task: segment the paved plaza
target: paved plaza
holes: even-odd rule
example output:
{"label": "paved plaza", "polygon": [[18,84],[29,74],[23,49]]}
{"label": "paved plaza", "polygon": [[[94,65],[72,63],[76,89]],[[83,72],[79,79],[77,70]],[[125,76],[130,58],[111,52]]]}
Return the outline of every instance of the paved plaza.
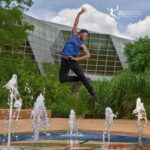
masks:
{"label": "paved plaza", "polygon": [[[115,119],[114,122],[112,129],[112,133],[118,134],[131,135],[137,135],[137,131],[136,120],[129,120]],[[103,131],[104,121],[103,119],[79,119],[79,130],[86,131],[96,131],[100,132]],[[67,118],[51,118],[50,121],[50,125],[49,130],[50,132],[57,131],[67,131],[69,127],[68,122],[69,119]],[[24,132],[24,133],[29,132],[33,132],[33,124],[31,119],[21,119],[17,122],[14,122],[14,126],[13,128],[15,132],[15,133]],[[7,129],[7,120],[0,120],[0,133],[5,133]],[[143,136],[150,137],[150,123],[148,122],[146,127],[143,128]]]}
{"label": "paved plaza", "polygon": [[[23,150],[62,150],[72,149],[101,150],[140,150],[140,148],[135,145],[128,144],[128,143],[124,144],[120,143],[110,143],[108,147],[102,147],[108,145],[103,145],[103,143],[99,141],[75,141],[75,143],[71,143],[73,142],[68,140],[66,141],[58,141],[52,140],[50,141],[42,141],[34,143],[33,141],[29,142],[30,141],[20,142],[12,142],[11,145],[13,146],[17,146],[16,150],[22,150],[23,147]],[[111,133],[118,134],[120,134],[132,136],[137,136],[136,120],[127,120],[116,119],[114,122],[113,126],[112,131]],[[89,131],[102,132],[104,123],[104,120],[100,119],[79,119],[79,131]],[[69,127],[68,124],[68,118],[51,118],[50,121],[50,126],[49,130],[50,132],[63,131],[67,131]],[[20,119],[18,122],[14,122],[13,131],[16,133],[20,133],[24,132],[25,133],[29,132],[33,132],[33,124],[31,119]],[[0,133],[6,133],[8,120],[0,120]],[[146,127],[143,128],[143,134],[142,136],[146,137],[150,137],[150,123],[148,123]],[[144,146],[143,150],[150,150],[150,145],[145,145],[147,146]],[[70,145],[72,146],[70,149]],[[22,148],[17,148],[19,147],[18,146]],[[1,146],[0,149],[1,150]]]}

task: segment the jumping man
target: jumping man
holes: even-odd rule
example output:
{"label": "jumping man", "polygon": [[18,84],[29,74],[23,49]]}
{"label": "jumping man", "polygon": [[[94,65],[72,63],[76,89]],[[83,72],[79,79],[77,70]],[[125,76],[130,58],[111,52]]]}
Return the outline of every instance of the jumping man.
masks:
{"label": "jumping man", "polygon": [[[86,8],[82,8],[82,9],[77,15],[75,20],[74,25],[72,29],[72,34],[70,38],[66,43],[62,51],[62,56],[60,69],[59,76],[60,82],[76,82],[81,81],[87,89],[88,91],[94,99],[94,100],[98,101],[99,99],[99,98],[96,93],[95,93],[93,88],[89,81],[88,81],[80,67],[78,62],[82,60],[86,60],[86,59],[90,58],[90,54],[87,48],[84,44],[83,42],[88,38],[89,34],[89,32],[85,29],[81,29],[78,35],[77,32],[77,28],[79,21],[80,16],[87,11]],[[77,75],[75,76],[70,76],[68,75],[70,69]],[[84,54],[83,56],[79,57],[78,56],[80,50],[82,50]]]}

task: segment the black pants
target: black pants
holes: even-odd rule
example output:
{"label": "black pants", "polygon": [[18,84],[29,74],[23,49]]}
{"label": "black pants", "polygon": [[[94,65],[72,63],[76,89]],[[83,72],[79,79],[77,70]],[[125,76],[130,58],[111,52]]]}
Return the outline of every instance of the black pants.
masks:
{"label": "black pants", "polygon": [[[80,81],[84,84],[88,91],[92,96],[95,96],[95,92],[94,92],[93,88],[85,76],[83,72],[80,67],[78,62],[73,60],[62,58],[61,63],[59,75],[59,78],[60,82],[75,82]],[[68,76],[69,70],[71,69],[77,76]]]}

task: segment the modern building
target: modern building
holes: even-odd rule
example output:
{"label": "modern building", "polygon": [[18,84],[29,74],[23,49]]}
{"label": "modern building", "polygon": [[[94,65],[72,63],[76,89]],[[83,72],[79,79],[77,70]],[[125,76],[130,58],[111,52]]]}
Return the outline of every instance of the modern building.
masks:
{"label": "modern building", "polygon": [[[16,53],[22,55],[24,59],[26,56],[30,57],[36,61],[41,72],[42,73],[44,73],[42,64],[45,62],[56,64],[59,64],[60,62],[61,57],[60,52],[62,49],[65,42],[69,39],[71,32],[71,27],[63,25],[45,21],[36,19],[30,16],[25,15],[25,21],[29,22],[29,23],[34,25],[34,30],[30,35],[25,43],[20,49],[21,50]],[[86,42],[85,40],[85,43],[90,52],[91,56],[89,59],[84,61],[80,62],[82,68],[86,75],[91,77],[93,80],[97,79],[101,77],[110,77],[114,75],[117,71],[127,68],[126,57],[125,58],[124,53],[123,49],[126,43],[130,42],[130,40],[114,36],[114,35],[96,33],[94,32],[90,32],[90,36]]]}

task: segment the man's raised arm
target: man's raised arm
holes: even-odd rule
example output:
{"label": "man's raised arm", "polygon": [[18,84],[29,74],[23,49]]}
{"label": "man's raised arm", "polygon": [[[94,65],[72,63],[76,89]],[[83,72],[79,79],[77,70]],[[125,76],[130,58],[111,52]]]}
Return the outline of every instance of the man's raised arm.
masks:
{"label": "man's raised arm", "polygon": [[82,8],[82,9],[77,15],[75,19],[74,25],[72,31],[73,36],[74,35],[77,34],[77,29],[79,21],[80,15],[86,12],[87,11],[86,8]]}

